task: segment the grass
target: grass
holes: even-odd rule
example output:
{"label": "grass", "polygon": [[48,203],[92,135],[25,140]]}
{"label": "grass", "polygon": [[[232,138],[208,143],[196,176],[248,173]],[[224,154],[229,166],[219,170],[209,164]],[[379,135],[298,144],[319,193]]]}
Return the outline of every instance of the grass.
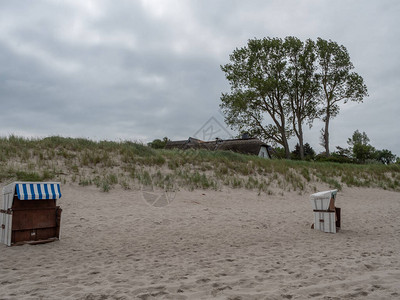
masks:
{"label": "grass", "polygon": [[400,164],[382,165],[377,164],[367,165],[342,164],[331,162],[314,162],[283,160],[267,160],[262,158],[225,151],[187,150],[156,150],[139,143],[128,141],[115,142],[109,141],[95,141],[79,138],[66,138],[57,136],[40,139],[27,139],[11,135],[0,139],[0,181],[10,181],[15,180],[30,181],[58,180],[64,183],[76,183],[83,186],[94,185],[106,193],[118,185],[125,189],[147,186],[155,186],[168,190],[180,188],[195,189],[220,189],[224,186],[247,189],[272,194],[274,190],[283,191],[316,192],[316,182],[322,182],[329,188],[341,189],[346,186],[351,187],[372,187],[400,191]]}

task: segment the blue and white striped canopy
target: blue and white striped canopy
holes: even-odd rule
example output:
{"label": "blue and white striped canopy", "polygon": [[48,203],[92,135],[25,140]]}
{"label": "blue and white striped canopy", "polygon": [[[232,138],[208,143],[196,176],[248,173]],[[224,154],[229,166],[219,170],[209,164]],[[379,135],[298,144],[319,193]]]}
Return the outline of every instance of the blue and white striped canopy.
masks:
{"label": "blue and white striped canopy", "polygon": [[15,187],[17,195],[20,200],[31,200],[52,199],[59,199],[61,196],[60,183],[16,183]]}

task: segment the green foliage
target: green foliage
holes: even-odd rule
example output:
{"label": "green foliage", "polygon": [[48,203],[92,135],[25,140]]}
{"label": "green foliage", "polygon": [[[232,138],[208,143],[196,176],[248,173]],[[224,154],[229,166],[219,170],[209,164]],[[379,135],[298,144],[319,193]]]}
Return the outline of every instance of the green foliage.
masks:
{"label": "green foliage", "polygon": [[343,152],[349,153],[353,157],[355,161],[359,163],[374,162],[379,162],[387,165],[395,162],[396,156],[390,151],[386,149],[380,150],[375,150],[375,148],[369,144],[370,140],[365,132],[361,133],[357,130],[353,134],[351,138],[349,138],[347,142],[350,147],[347,149],[343,149],[339,147]]}
{"label": "green foliage", "polygon": [[151,186],[153,184],[150,173],[146,170],[141,173],[139,173],[137,174],[137,178],[139,181],[139,183],[145,186]]}
{"label": "green foliage", "polygon": [[367,160],[371,160],[375,159],[375,148],[370,145],[359,144],[355,144],[353,147],[353,155],[356,160],[361,163],[365,163]]}
{"label": "green foliage", "polygon": [[395,155],[390,151],[386,149],[382,149],[384,150],[380,150],[376,151],[376,159],[382,163],[387,165],[395,162],[396,160],[396,155]]}
{"label": "green foliage", "polygon": [[360,163],[364,163],[368,160],[373,160],[375,157],[375,148],[370,145],[369,142],[370,140],[365,132],[361,133],[357,130],[353,133],[353,134],[351,138],[349,138],[347,142],[350,146],[348,150],[352,155],[352,156],[356,161]]}
{"label": "green foliage", "polygon": [[[343,148],[339,146],[336,146],[337,151],[332,153],[333,157],[335,155],[339,157],[341,157],[350,158],[351,156],[351,149]],[[349,162],[351,162],[350,160]]]}
{"label": "green foliage", "polygon": [[153,140],[152,142],[148,143],[148,146],[155,149],[161,149],[165,148],[165,146],[169,140],[167,137],[164,137],[163,140],[157,139]]}
{"label": "green foliage", "polygon": [[[305,144],[304,145],[304,159],[307,160],[313,160],[315,156],[315,152],[311,146],[307,143]],[[297,160],[301,159],[300,150],[300,145],[298,144],[296,144],[295,148],[292,152],[291,155],[291,159],[293,159]]]}
{"label": "green foliage", "polygon": [[315,161],[320,162],[324,162],[343,163],[353,163],[353,160],[350,158],[346,156],[338,154],[334,152],[330,156],[326,156],[325,153],[321,154],[319,154],[315,157]]}
{"label": "green foliage", "polygon": [[17,171],[15,175],[16,175],[16,179],[19,181],[42,181],[42,179],[43,179],[41,175],[35,172],[29,172],[21,171]]}
{"label": "green foliage", "polygon": [[344,46],[330,40],[329,41],[318,38],[316,43],[317,49],[318,72],[317,75],[320,79],[322,91],[320,95],[320,101],[322,105],[319,112],[325,123],[323,131],[323,140],[326,154],[330,155],[329,146],[329,121],[339,113],[340,108],[339,103],[349,101],[362,102],[364,97],[368,96],[367,89],[362,77],[356,73],[351,71],[354,67],[350,59],[349,53]]}
{"label": "green foliage", "polygon": [[[350,70],[354,68],[346,48],[330,40],[328,41],[318,38],[316,43],[309,39],[304,42],[295,37],[286,37],[285,40],[278,38],[253,39],[248,41],[247,46],[234,50],[230,57],[230,63],[220,66],[230,84],[231,92],[222,94],[220,107],[224,110],[226,123],[242,132],[246,131],[253,135],[280,145],[285,149],[285,157],[289,158],[290,154],[287,140],[294,134],[299,138],[300,158],[303,159],[303,122],[311,126],[315,117],[321,117],[325,122],[325,127],[322,131],[323,135],[323,144],[329,157],[329,121],[339,113],[339,102],[355,101],[360,103],[367,94],[367,88],[361,76]],[[267,118],[272,120],[270,124],[265,122]]]}
{"label": "green foliage", "polygon": [[118,178],[116,174],[110,173],[112,174],[108,174],[106,177],[106,181],[111,185],[114,185],[118,183]]}
{"label": "green foliage", "polygon": [[308,168],[304,167],[303,167],[300,172],[302,176],[306,179],[307,182],[310,182],[311,181],[310,170]]}
{"label": "green foliage", "polygon": [[103,181],[101,185],[101,188],[103,192],[109,192],[111,188],[111,186],[107,181]]}
{"label": "green foliage", "polygon": [[17,181],[37,181],[39,182],[52,179],[55,177],[54,173],[48,170],[44,170],[41,175],[40,173],[34,171],[30,172],[22,171],[17,171],[14,173],[14,177],[15,175]]}
{"label": "green foliage", "polygon": [[[287,85],[284,79],[286,68],[286,52],[283,44],[283,40],[278,38],[265,38],[261,40],[255,39],[248,41],[248,46],[234,50],[230,57],[231,63],[221,66],[221,68],[225,75],[231,86],[231,93],[223,93],[221,97],[221,107],[225,114],[225,119],[226,123],[240,131],[248,131],[250,135],[259,137],[266,140],[271,140],[285,147],[286,157],[289,157],[289,152],[287,140],[292,133],[288,123],[288,119],[290,111],[287,105],[285,104],[287,92]],[[273,124],[265,124],[264,120],[268,115],[273,119]]]}
{"label": "green foliage", "polygon": [[368,145],[370,141],[370,140],[365,132],[361,133],[360,134],[359,130],[356,130],[353,134],[351,138],[348,138],[347,143],[350,147],[354,146],[358,144],[364,145]]}
{"label": "green foliage", "polygon": [[299,141],[298,152],[299,159],[311,159],[306,157],[303,141],[303,124],[306,123],[311,127],[314,119],[318,117],[318,97],[320,90],[318,79],[315,73],[316,69],[315,63],[316,59],[315,48],[315,43],[309,39],[304,43],[297,38],[293,37],[286,37],[284,44],[288,61],[288,66],[286,72],[288,103],[290,106],[291,112],[288,119],[291,121],[293,130]]}
{"label": "green foliage", "polygon": [[119,147],[117,147],[120,153],[126,161],[132,160],[136,157],[149,157],[157,155],[157,154],[154,149],[151,148],[139,143],[135,143],[128,141],[126,141],[121,143]]}
{"label": "green foliage", "polygon": [[285,149],[284,149],[280,147],[274,147],[272,151],[272,154],[271,155],[273,159],[284,159],[286,157],[285,154]]}

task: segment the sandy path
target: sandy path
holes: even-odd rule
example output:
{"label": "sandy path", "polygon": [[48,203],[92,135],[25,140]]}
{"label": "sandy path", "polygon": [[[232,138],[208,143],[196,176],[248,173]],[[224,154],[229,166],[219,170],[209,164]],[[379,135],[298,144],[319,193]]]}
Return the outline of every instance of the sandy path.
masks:
{"label": "sandy path", "polygon": [[336,234],[329,234],[309,229],[313,218],[308,194],[287,193],[283,196],[268,196],[242,190],[178,192],[174,201],[166,207],[158,208],[148,205],[139,191],[114,190],[104,194],[94,188],[65,185],[59,203],[63,209],[62,222],[62,240],[44,245],[11,247],[0,245],[0,299],[293,299],[343,299],[350,298],[389,299],[400,298],[400,220],[400,193],[371,189],[347,189],[338,193],[337,206],[342,208],[342,230]]}

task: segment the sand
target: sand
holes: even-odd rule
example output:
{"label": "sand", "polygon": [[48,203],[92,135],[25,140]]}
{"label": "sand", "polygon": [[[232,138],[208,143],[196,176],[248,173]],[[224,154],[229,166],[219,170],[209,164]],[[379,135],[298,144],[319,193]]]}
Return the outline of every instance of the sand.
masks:
{"label": "sand", "polygon": [[157,208],[145,201],[141,191],[116,189],[104,193],[93,187],[67,185],[62,186],[63,197],[58,202],[62,209],[61,241],[46,244],[9,247],[0,244],[0,299],[294,299],[400,299],[400,193],[374,189],[346,188],[338,193],[336,205],[342,208],[342,229],[336,235],[310,229],[313,216],[308,194],[291,193],[268,195],[242,190],[227,189],[223,191],[179,191],[169,205]]}

